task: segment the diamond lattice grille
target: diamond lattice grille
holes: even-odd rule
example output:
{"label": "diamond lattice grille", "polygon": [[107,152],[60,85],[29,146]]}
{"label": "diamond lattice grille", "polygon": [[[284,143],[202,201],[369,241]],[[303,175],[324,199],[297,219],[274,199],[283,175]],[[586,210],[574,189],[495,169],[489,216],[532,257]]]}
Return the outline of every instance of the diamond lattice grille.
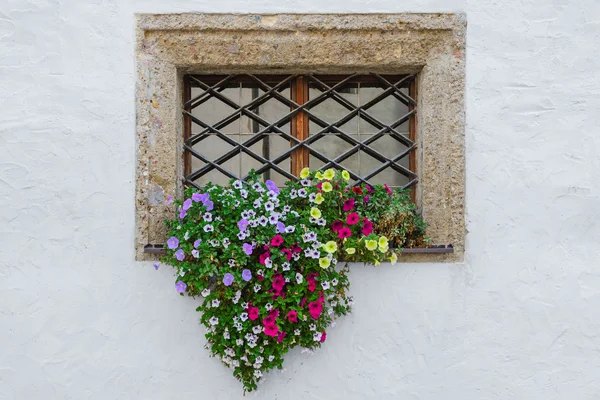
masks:
{"label": "diamond lattice grille", "polygon": [[396,76],[375,74],[338,76],[308,75],[283,75],[261,76],[245,74],[223,76],[209,75],[186,75],[184,85],[184,184],[201,187],[208,182],[225,183],[231,178],[245,179],[250,169],[254,169],[266,179],[272,179],[280,185],[287,179],[295,179],[302,168],[321,169],[333,168],[349,170],[354,183],[387,183],[391,186],[407,188],[416,185],[418,178],[416,168],[416,90],[414,76]]}

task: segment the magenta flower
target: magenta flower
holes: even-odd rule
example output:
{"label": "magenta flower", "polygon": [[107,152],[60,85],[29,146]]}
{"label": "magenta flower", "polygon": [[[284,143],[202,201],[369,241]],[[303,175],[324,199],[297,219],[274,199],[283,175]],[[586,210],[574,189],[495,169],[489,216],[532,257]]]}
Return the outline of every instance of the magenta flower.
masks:
{"label": "magenta flower", "polygon": [[253,251],[253,246],[251,244],[245,243],[244,243],[242,247],[243,247],[243,251],[248,255],[251,255]]}
{"label": "magenta flower", "polygon": [[279,329],[276,324],[268,324],[270,325],[265,325],[264,331],[265,335],[272,337],[274,337],[278,335]]}
{"label": "magenta flower", "polygon": [[326,333],[324,330],[321,335],[320,343],[321,341],[321,343],[325,341],[326,339]]}
{"label": "magenta flower", "polygon": [[226,273],[224,276],[222,281],[225,286],[230,286],[233,282],[234,280],[234,276],[230,273]]}
{"label": "magenta flower", "polygon": [[285,285],[285,280],[281,274],[276,274],[278,275],[273,276],[272,285],[273,289],[278,293],[282,291]]}
{"label": "magenta flower", "polygon": [[370,235],[371,234],[373,230],[373,226],[372,222],[365,218],[362,229],[362,234],[366,236]]}
{"label": "magenta flower", "polygon": [[280,249],[281,253],[283,253],[288,261],[290,261],[292,259],[293,255],[291,250],[289,249]]}
{"label": "magenta flower", "polygon": [[249,319],[253,321],[257,319],[259,316],[259,308],[255,307],[254,307],[251,305],[249,305],[248,310]]}
{"label": "magenta flower", "polygon": [[288,321],[296,323],[298,322],[297,315],[298,315],[297,311],[293,310],[290,310],[287,315],[287,317]]}
{"label": "magenta flower", "polygon": [[354,198],[350,198],[343,203],[343,210],[346,212],[350,211],[354,208],[355,204],[355,200]]}
{"label": "magenta flower", "polygon": [[240,231],[245,231],[249,223],[250,222],[245,219],[241,219],[237,224]]}
{"label": "magenta flower", "polygon": [[182,281],[178,281],[175,285],[176,291],[180,293],[186,292],[185,291],[187,287],[186,283],[185,283]]}
{"label": "magenta flower", "polygon": [[202,242],[202,239],[197,239],[194,243],[194,245],[193,243],[194,248],[198,248],[199,247],[201,242]]}
{"label": "magenta flower", "polygon": [[271,180],[267,180],[265,183],[267,189],[271,190],[276,193],[279,193],[279,189],[275,183],[275,182]]}
{"label": "magenta flower", "polygon": [[167,244],[169,249],[176,249],[179,245],[179,239],[173,236],[167,240]]}
{"label": "magenta flower", "polygon": [[389,188],[387,184],[384,184],[385,190],[386,188],[387,193],[391,195],[392,193],[391,189]]}
{"label": "magenta flower", "polygon": [[322,311],[323,305],[318,301],[308,303],[309,313],[313,319],[318,319],[320,316]]}
{"label": "magenta flower", "polygon": [[176,251],[174,255],[178,261],[183,261],[185,257],[185,254],[183,250],[181,249],[180,249]]}
{"label": "magenta flower", "polygon": [[347,227],[344,227],[338,231],[338,238],[343,239],[351,236],[352,234],[351,230]]}
{"label": "magenta flower", "polygon": [[353,212],[349,214],[348,215],[346,221],[347,224],[349,225],[353,225],[359,222],[360,220],[360,218],[358,214],[354,212]]}
{"label": "magenta flower", "polygon": [[332,230],[335,232],[339,232],[339,230],[343,228],[343,222],[339,220],[337,220],[333,222],[332,226]]}
{"label": "magenta flower", "polygon": [[281,331],[278,336],[277,338],[277,342],[279,343],[283,341],[286,335],[287,334],[283,331]]}
{"label": "magenta flower", "polygon": [[277,234],[272,238],[271,243],[272,246],[277,247],[281,245],[284,241],[283,237],[281,235]]}
{"label": "magenta flower", "polygon": [[368,203],[370,198],[370,196],[368,195],[364,197],[363,200],[365,203]]}
{"label": "magenta flower", "polygon": [[250,270],[246,269],[245,268],[242,272],[242,279],[247,282],[251,280],[252,276],[252,274]]}
{"label": "magenta flower", "polygon": [[184,201],[182,208],[182,210],[187,211],[192,205],[192,200],[190,199],[188,199]]}

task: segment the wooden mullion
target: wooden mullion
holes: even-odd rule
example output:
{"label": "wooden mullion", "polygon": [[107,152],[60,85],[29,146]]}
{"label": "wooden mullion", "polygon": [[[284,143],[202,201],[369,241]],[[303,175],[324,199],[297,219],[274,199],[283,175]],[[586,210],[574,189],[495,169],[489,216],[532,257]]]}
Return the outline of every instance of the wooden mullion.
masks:
{"label": "wooden mullion", "polygon": [[[308,138],[309,132],[309,123],[308,114],[302,111],[293,116],[291,123],[291,135],[300,140],[304,140]],[[292,83],[291,94],[293,101],[300,105],[305,104],[308,100],[309,91],[308,80],[302,76],[298,76]],[[309,153],[308,149],[302,147],[291,153],[291,173],[298,177],[302,169],[309,166]]]}
{"label": "wooden mullion", "polygon": [[[409,139],[416,144],[417,140],[418,123],[417,116],[417,111],[411,117],[409,121]],[[414,149],[409,155],[409,169],[413,172],[418,175],[417,155],[419,148]],[[416,78],[413,78],[409,86],[409,96],[417,102],[417,87]],[[411,201],[416,204],[417,198],[417,187],[418,183],[411,187]],[[417,108],[416,105],[412,105],[408,106],[411,111]]]}
{"label": "wooden mullion", "polygon": [[[192,164],[191,153],[184,150],[182,156],[184,175],[184,177],[190,175],[192,170]],[[191,98],[191,89],[192,87],[189,76],[185,76],[184,79],[182,98],[183,103],[181,104],[186,104]],[[191,137],[192,131],[192,121],[190,117],[184,113],[183,118],[183,141]],[[192,112],[191,105],[184,108],[185,111]]]}

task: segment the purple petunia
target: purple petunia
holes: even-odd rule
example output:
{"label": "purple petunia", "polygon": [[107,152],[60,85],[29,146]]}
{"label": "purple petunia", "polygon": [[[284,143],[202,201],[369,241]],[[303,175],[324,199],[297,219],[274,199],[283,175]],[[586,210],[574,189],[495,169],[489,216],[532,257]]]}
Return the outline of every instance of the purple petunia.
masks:
{"label": "purple petunia", "polygon": [[185,218],[186,214],[187,214],[185,210],[181,209],[180,211],[179,218],[181,219]]}
{"label": "purple petunia", "polygon": [[251,255],[253,251],[253,246],[251,244],[245,243],[243,245],[243,249],[244,251],[247,255]]}
{"label": "purple petunia", "polygon": [[246,219],[241,219],[237,224],[240,231],[245,231],[249,223]]}
{"label": "purple petunia", "polygon": [[214,206],[214,203],[211,201],[209,200],[205,202],[204,205],[205,206],[207,211],[209,211],[213,210]]}
{"label": "purple petunia", "polygon": [[233,283],[234,279],[234,276],[230,273],[226,273],[223,278],[223,283],[225,286],[229,286]]}
{"label": "purple petunia", "polygon": [[155,263],[154,266],[155,270],[158,270],[159,268],[159,263]]}
{"label": "purple petunia", "polygon": [[245,268],[242,272],[242,279],[247,282],[252,278],[252,274],[250,270],[246,269]]}
{"label": "purple petunia", "polygon": [[167,244],[169,249],[176,249],[179,245],[179,241],[177,237],[172,236],[167,240]]}
{"label": "purple petunia", "polygon": [[176,291],[180,293],[186,292],[185,291],[187,287],[186,283],[185,283],[182,281],[178,281],[175,285]]}
{"label": "purple petunia", "polygon": [[275,182],[271,180],[267,180],[265,183],[266,187],[270,190],[271,190],[277,194],[279,193],[279,189],[275,183]]}
{"label": "purple petunia", "polygon": [[202,239],[197,239],[194,243],[194,245],[193,243],[194,248],[198,248],[199,247],[201,242],[202,242]]}
{"label": "purple petunia", "polygon": [[188,199],[184,201],[182,208],[182,210],[187,211],[192,205],[192,199]]}
{"label": "purple petunia", "polygon": [[174,253],[175,256],[178,261],[183,261],[184,257],[185,259],[185,254],[183,250],[181,249],[180,249]]}
{"label": "purple petunia", "polygon": [[277,225],[277,233],[284,233],[285,231],[285,224],[281,222],[278,222]]}
{"label": "purple petunia", "polygon": [[168,196],[168,197],[165,203],[166,205],[170,205],[171,204],[173,200],[173,196]]}

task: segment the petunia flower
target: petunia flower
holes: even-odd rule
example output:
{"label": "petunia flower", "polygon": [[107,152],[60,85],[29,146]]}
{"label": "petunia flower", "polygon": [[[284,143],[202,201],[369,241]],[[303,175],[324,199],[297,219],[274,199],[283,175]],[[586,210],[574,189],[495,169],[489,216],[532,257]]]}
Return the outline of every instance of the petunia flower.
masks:
{"label": "petunia flower", "polygon": [[267,180],[265,183],[266,186],[268,190],[272,190],[274,192],[278,194],[279,193],[279,189],[275,183],[275,182],[271,180]]}
{"label": "petunia flower", "polygon": [[176,251],[174,255],[178,261],[183,261],[185,257],[185,254],[183,250],[181,249],[180,249]]}
{"label": "petunia flower", "polygon": [[309,313],[313,319],[317,319],[320,317],[322,310],[323,306],[321,302],[316,301],[308,304]]}
{"label": "petunia flower", "polygon": [[338,238],[343,239],[351,236],[352,235],[352,231],[348,227],[344,227],[340,229],[338,233]]}
{"label": "petunia flower", "polygon": [[249,223],[246,219],[241,219],[237,224],[239,230],[241,231],[245,231]]}
{"label": "petunia flower", "polygon": [[372,233],[373,229],[373,225],[372,222],[367,219],[364,220],[363,226],[361,231],[363,235],[368,236]]}
{"label": "petunia flower", "polygon": [[287,334],[283,331],[282,331],[278,334],[277,338],[277,342],[279,343],[283,341],[286,335]]}
{"label": "petunia flower", "polygon": [[297,316],[298,315],[297,311],[293,310],[291,310],[287,313],[287,317],[288,321],[295,323],[299,322],[298,321]]}
{"label": "petunia flower", "polygon": [[245,243],[244,243],[242,247],[243,247],[243,251],[248,255],[251,255],[253,251],[253,246],[251,244]]}
{"label": "petunia flower", "polygon": [[284,241],[283,237],[281,235],[277,234],[271,240],[271,246],[277,247],[281,245]]}
{"label": "petunia flower", "polygon": [[328,268],[329,267],[331,262],[330,261],[327,257],[323,257],[319,259],[319,266],[324,269]]}
{"label": "petunia flower", "polygon": [[361,188],[358,186],[356,186],[352,188],[352,191],[356,194],[361,194],[363,193]]}
{"label": "petunia flower", "polygon": [[283,289],[285,285],[285,281],[282,275],[280,274],[278,274],[273,276],[272,285],[273,289],[278,292],[281,292]]}
{"label": "petunia flower", "polygon": [[307,178],[310,174],[310,169],[307,167],[306,167],[302,169],[300,173],[300,178],[303,179]]}
{"label": "petunia flower", "polygon": [[394,265],[397,263],[398,257],[396,253],[394,251],[390,257],[391,264]]}
{"label": "petunia flower", "polygon": [[350,179],[350,175],[348,171],[347,170],[343,170],[341,175],[343,179],[348,181]]}
{"label": "petunia flower", "polygon": [[155,270],[158,270],[159,268],[159,263],[155,263],[154,266]]}
{"label": "petunia flower", "polygon": [[321,331],[321,336],[320,341],[321,343],[325,341],[326,339],[326,333],[324,330],[322,333]]}
{"label": "petunia flower", "polygon": [[292,256],[292,251],[289,249],[280,249],[281,253],[283,253],[288,261],[290,261],[291,260],[293,255]]}
{"label": "petunia flower", "polygon": [[321,193],[317,193],[317,194],[314,201],[317,205],[320,205],[324,200],[324,198]]}
{"label": "petunia flower", "polygon": [[169,249],[176,249],[179,245],[179,241],[177,237],[172,236],[167,240],[167,244]]}
{"label": "petunia flower", "polygon": [[323,245],[324,250],[328,253],[334,253],[338,248],[338,247],[335,241],[330,241]]}
{"label": "petunia flower", "polygon": [[346,251],[347,254],[351,255],[355,254],[356,250],[355,248],[347,248]]}
{"label": "petunia flower", "polygon": [[327,169],[324,173],[323,175],[325,179],[330,180],[332,180],[335,176],[335,171],[332,169]]}
{"label": "petunia flower", "polygon": [[167,201],[166,199],[165,205],[170,205],[173,201],[173,196],[168,196]]}
{"label": "petunia flower", "polygon": [[364,197],[363,200],[365,203],[368,203],[370,199],[370,196],[368,195]]}
{"label": "petunia flower", "polygon": [[230,286],[233,282],[234,280],[234,276],[230,273],[226,273],[224,276],[222,281],[225,286]]}
{"label": "petunia flower", "polygon": [[207,211],[212,211],[214,207],[214,203],[213,202],[209,200],[204,203],[204,205]]}
{"label": "petunia flower", "polygon": [[355,204],[355,200],[354,198],[350,198],[343,203],[343,211],[347,212],[352,210],[354,208]]}
{"label": "petunia flower", "polygon": [[389,188],[387,184],[384,184],[385,190],[386,188],[387,193],[391,195],[392,193],[391,189]]}
{"label": "petunia flower", "polygon": [[248,313],[249,319],[253,321],[257,319],[259,315],[259,308],[255,307],[250,305],[248,308]]}
{"label": "petunia flower", "polygon": [[349,225],[353,225],[359,222],[360,221],[360,217],[357,213],[353,212],[349,214],[348,215],[346,221],[347,224]]}
{"label": "petunia flower", "polygon": [[322,214],[321,215],[321,211],[317,208],[313,208],[315,207],[311,208],[310,213],[311,217],[316,218],[320,218]]}
{"label": "petunia flower", "polygon": [[367,249],[371,251],[373,251],[377,249],[378,244],[376,240],[366,240],[365,243]]}
{"label": "petunia flower", "polygon": [[196,248],[198,248],[199,247],[201,242],[202,242],[202,239],[198,239],[193,243],[193,247]]}
{"label": "petunia flower", "polygon": [[184,219],[186,215],[187,214],[185,210],[181,209],[180,212],[179,217],[180,219]]}
{"label": "petunia flower", "polygon": [[182,281],[178,281],[175,285],[176,291],[180,293],[181,293],[185,292],[187,287],[186,283]]}
{"label": "petunia flower", "polygon": [[250,270],[246,269],[245,268],[242,272],[242,279],[247,282],[251,280],[252,276],[252,274]]}
{"label": "petunia flower", "polygon": [[389,242],[388,240],[385,236],[381,236],[378,241],[378,245],[381,247],[387,247],[389,246]]}
{"label": "petunia flower", "polygon": [[266,335],[271,337],[275,337],[278,336],[279,330],[279,329],[276,324],[272,324],[270,325],[266,325],[264,329],[265,336]]}
{"label": "petunia flower", "polygon": [[192,205],[192,199],[188,199],[186,200],[185,200],[182,206],[182,210],[187,211]]}
{"label": "petunia flower", "polygon": [[277,222],[276,229],[277,233],[284,233],[285,231],[285,224],[282,222]]}
{"label": "petunia flower", "polygon": [[324,182],[322,185],[322,190],[325,192],[331,192],[333,188],[332,184],[329,182]]}

